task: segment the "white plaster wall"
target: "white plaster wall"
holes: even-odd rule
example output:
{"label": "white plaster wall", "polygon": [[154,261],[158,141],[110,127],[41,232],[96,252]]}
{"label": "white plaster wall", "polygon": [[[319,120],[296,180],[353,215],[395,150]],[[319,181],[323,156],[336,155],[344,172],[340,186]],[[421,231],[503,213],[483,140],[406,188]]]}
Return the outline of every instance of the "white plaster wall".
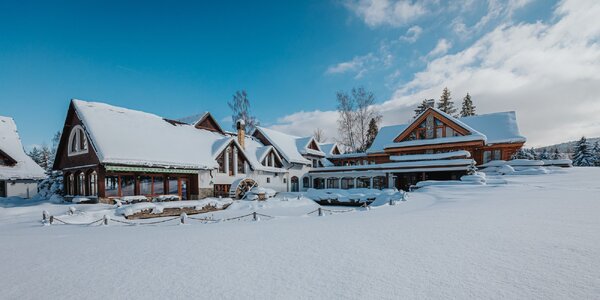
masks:
{"label": "white plaster wall", "polygon": [[7,181],[6,183],[7,193],[7,197],[18,197],[26,199],[33,197],[38,193],[37,189],[37,185],[38,185],[36,181]]}

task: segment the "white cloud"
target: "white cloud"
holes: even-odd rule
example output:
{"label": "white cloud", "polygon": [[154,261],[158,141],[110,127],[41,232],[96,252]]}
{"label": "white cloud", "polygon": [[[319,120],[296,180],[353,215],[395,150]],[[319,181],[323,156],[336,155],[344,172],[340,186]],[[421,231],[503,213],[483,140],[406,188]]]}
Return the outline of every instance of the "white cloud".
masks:
{"label": "white cloud", "polygon": [[439,39],[435,47],[424,57],[427,58],[431,58],[446,54],[451,47],[452,47],[452,43],[446,39]]}
{"label": "white cloud", "polygon": [[352,60],[336,64],[329,67],[328,68],[325,73],[328,74],[340,74],[352,72],[355,73],[358,78],[362,77],[367,70],[370,65],[368,64],[378,59],[371,53],[361,56],[355,56]]}
{"label": "white cloud", "polygon": [[532,0],[511,0],[507,1],[493,0],[488,0],[488,5],[486,14],[479,19],[472,27],[468,27],[464,22],[463,17],[456,17],[451,23],[450,27],[455,33],[463,39],[465,39],[477,33],[481,32],[493,21],[503,22],[505,23],[510,21],[515,11],[516,11],[524,7],[528,4],[532,2]]}
{"label": "white cloud", "polygon": [[368,26],[373,27],[384,25],[388,25],[396,27],[405,25],[410,22],[413,21],[426,14],[427,10],[425,1],[395,0],[359,0],[357,1],[350,1],[346,2],[346,6],[365,22]]}
{"label": "white cloud", "polygon": [[[516,25],[502,25],[487,33],[470,46],[455,54],[442,56],[430,62],[424,70],[415,74],[413,79],[394,93],[391,99],[379,105],[384,117],[383,124],[399,124],[411,118],[413,106],[424,98],[438,98],[443,87],[448,86],[453,93],[454,100],[458,102],[467,91],[472,95],[479,113],[513,110],[517,111],[521,132],[528,137],[530,146],[541,145],[577,139],[582,135],[591,136],[600,136],[598,121],[600,114],[600,27],[597,17],[600,13],[600,3],[594,0],[563,0],[555,9],[555,23],[523,23]],[[317,127],[325,128],[328,135],[335,132],[337,113],[317,111],[292,114],[281,119],[284,123],[273,127],[289,130],[301,135],[308,135]]]}
{"label": "white cloud", "polygon": [[400,39],[409,43],[413,43],[417,41],[421,34],[423,30],[420,26],[415,25],[411,27],[406,31],[405,35],[401,36]]}

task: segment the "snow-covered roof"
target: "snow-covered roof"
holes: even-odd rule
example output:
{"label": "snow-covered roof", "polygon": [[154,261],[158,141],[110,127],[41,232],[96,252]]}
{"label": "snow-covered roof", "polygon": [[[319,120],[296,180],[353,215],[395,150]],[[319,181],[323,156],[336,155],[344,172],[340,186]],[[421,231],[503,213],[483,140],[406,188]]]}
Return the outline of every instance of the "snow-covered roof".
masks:
{"label": "snow-covered roof", "polygon": [[394,139],[410,126],[413,122],[399,125],[386,126],[381,128],[372,145],[366,152],[371,153],[383,152],[385,148],[436,144],[443,143],[449,143],[482,140],[487,144],[525,142],[526,138],[520,134],[516,119],[516,115],[514,111],[493,113],[475,116],[460,118],[455,118],[435,108],[429,108],[414,120],[431,110],[435,111],[453,122],[459,126],[470,132],[470,135],[462,136],[406,141],[395,143]]}
{"label": "snow-covered roof", "polygon": [[274,130],[262,127],[257,127],[256,130],[262,134],[278,151],[284,158],[286,160],[291,163],[310,164],[311,162],[307,159],[303,157],[303,154],[308,154],[320,156],[326,156],[322,151],[311,149],[308,147],[314,139],[313,137],[300,137],[284,133]]}
{"label": "snow-covered roof", "polygon": [[169,122],[157,115],[96,102],[90,102],[74,99],[73,103],[75,110],[91,140],[100,162],[107,164],[118,164],[200,169],[212,169],[218,167],[214,158],[213,145],[223,143],[224,136],[218,133],[205,130],[199,130],[190,125],[173,123]]}
{"label": "snow-covered roof", "polygon": [[319,143],[319,147],[323,153],[325,153],[327,157],[335,155],[337,155],[333,153],[333,151],[337,146],[338,151],[340,151],[340,155],[342,150],[340,148],[337,143]]}
{"label": "snow-covered roof", "polygon": [[16,162],[16,164],[12,166],[4,166],[0,165],[0,179],[4,180],[11,179],[42,179],[46,176],[44,170],[27,155],[24,151],[20,137],[19,137],[16,125],[13,119],[9,117],[0,116],[0,150]]}
{"label": "snow-covered roof", "polygon": [[[224,134],[208,130],[196,128],[192,126],[210,114],[203,114],[194,122],[195,117],[189,117],[190,123],[182,124],[170,122],[157,115],[96,102],[90,102],[79,100],[73,100],[74,109],[82,122],[100,161],[106,164],[118,164],[152,166],[172,168],[213,169],[218,167],[217,158],[227,146],[233,143],[242,149],[238,142],[236,135],[230,133]],[[258,170],[284,173],[283,169],[262,166],[260,156],[265,155],[272,146],[265,146],[252,137],[246,136],[243,153],[253,169]]]}
{"label": "snow-covered roof", "polygon": [[515,111],[510,111],[508,112],[501,112],[460,118],[459,120],[466,124],[476,129],[487,137],[487,144],[508,143],[513,143],[526,142],[526,138],[520,134]]}

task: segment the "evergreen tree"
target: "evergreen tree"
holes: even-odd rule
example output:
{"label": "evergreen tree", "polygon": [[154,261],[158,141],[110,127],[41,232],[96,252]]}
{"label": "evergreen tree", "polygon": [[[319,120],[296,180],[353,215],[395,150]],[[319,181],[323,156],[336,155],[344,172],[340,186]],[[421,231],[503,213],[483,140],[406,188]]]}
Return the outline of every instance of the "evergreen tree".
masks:
{"label": "evergreen tree", "polygon": [[531,158],[528,159],[537,160],[539,159],[539,155],[538,154],[535,150],[534,148],[530,148],[528,151],[529,153]]}
{"label": "evergreen tree", "polygon": [[600,167],[600,142],[598,141],[597,140],[594,144],[592,151],[592,153],[594,156],[594,165]]}
{"label": "evergreen tree", "polygon": [[474,106],[469,93],[468,92],[464,98],[463,97],[462,107],[460,115],[461,117],[465,117],[472,116],[476,115],[475,110],[476,107]]}
{"label": "evergreen tree", "polygon": [[511,158],[512,159],[526,159],[531,160],[535,159],[535,157],[531,152],[529,149],[520,148]]}
{"label": "evergreen tree", "polygon": [[378,133],[378,127],[377,123],[378,123],[376,119],[372,118],[369,123],[367,134],[367,142],[366,146],[364,150],[366,151],[372,144],[374,140]]}
{"label": "evergreen tree", "polygon": [[594,166],[594,156],[591,150],[586,138],[582,137],[577,143],[574,150],[573,161],[573,166]]}
{"label": "evergreen tree", "polygon": [[557,160],[562,159],[562,155],[559,151],[557,147],[555,147],[551,156],[552,161],[553,160]]}
{"label": "evergreen tree", "polygon": [[46,171],[47,171],[53,167],[50,163],[52,155],[50,149],[47,145],[43,144],[41,148],[40,153],[40,166]]}
{"label": "evergreen tree", "polygon": [[547,148],[544,148],[544,149],[541,154],[540,153],[539,159],[543,160],[547,160],[551,159],[551,156]]}
{"label": "evergreen tree", "polygon": [[416,107],[418,108],[414,110],[415,113],[414,118],[418,117],[421,114],[428,108],[430,107],[434,107],[435,103],[435,100],[433,99],[426,99],[422,101],[423,102]]}
{"label": "evergreen tree", "polygon": [[245,125],[245,131],[250,134],[259,124],[258,120],[250,114],[250,102],[247,95],[246,90],[241,90],[243,91],[238,91],[234,94],[232,100],[228,104],[228,105],[232,111],[232,126],[235,131],[236,127],[237,120],[243,120]]}
{"label": "evergreen tree", "polygon": [[447,87],[445,87],[440,98],[440,100],[437,105],[437,108],[442,111],[450,115],[455,116],[456,116],[457,109],[454,106],[454,102],[450,100],[452,99],[451,94]]}
{"label": "evergreen tree", "polygon": [[33,161],[37,163],[38,165],[42,166],[41,153],[40,149],[36,147],[33,147],[27,154],[31,157]]}

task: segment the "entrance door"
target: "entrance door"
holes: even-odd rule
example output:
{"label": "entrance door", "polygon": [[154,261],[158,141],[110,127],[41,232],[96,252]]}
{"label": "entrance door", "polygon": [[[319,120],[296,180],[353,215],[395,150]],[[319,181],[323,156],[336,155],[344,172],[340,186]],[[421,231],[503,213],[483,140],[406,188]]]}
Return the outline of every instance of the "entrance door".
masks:
{"label": "entrance door", "polygon": [[182,200],[188,200],[189,198],[189,193],[188,187],[189,183],[189,179],[187,178],[180,177],[179,180],[179,196],[180,196]]}
{"label": "entrance door", "polygon": [[295,176],[294,175],[291,179],[291,192],[299,192],[299,178]]}
{"label": "entrance door", "polygon": [[6,182],[4,181],[0,181],[0,197],[6,197],[7,193],[6,192]]}

